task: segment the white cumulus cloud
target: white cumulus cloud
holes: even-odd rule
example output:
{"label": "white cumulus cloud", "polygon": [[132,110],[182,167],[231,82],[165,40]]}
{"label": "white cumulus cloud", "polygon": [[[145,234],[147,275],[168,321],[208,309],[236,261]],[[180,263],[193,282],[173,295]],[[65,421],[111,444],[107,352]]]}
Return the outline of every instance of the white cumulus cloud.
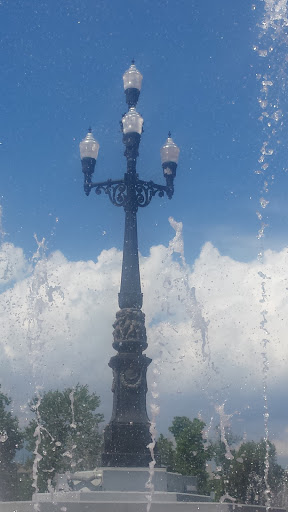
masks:
{"label": "white cumulus cloud", "polygon": [[[287,283],[288,248],[278,252],[266,251],[262,263],[257,260],[245,263],[223,256],[209,241],[205,244],[193,266],[186,265],[184,258],[180,223],[174,223],[176,238],[166,247],[162,245],[151,247],[149,256],[141,258],[141,275],[149,346],[146,352],[154,360],[148,378],[148,386],[156,376],[161,419],[180,413],[182,399],[183,406],[182,414],[196,416],[198,411],[186,407],[196,399],[199,409],[203,403],[220,403],[229,399],[235,409],[249,408],[256,396],[261,402],[263,379],[267,377],[268,393],[272,400],[277,400],[279,389],[287,388],[288,345],[286,339],[288,316]],[[107,412],[111,405],[111,371],[107,364],[114,351],[112,347],[112,327],[118,307],[117,298],[119,288],[122,254],[114,248],[102,252],[96,261],[69,262],[59,250],[35,262],[33,268],[26,260],[22,250],[10,244],[3,244],[1,250],[9,273],[11,286],[0,294],[0,330],[2,387],[15,399],[23,403],[34,393],[36,384],[48,388],[63,388],[76,382],[86,383],[108,401]],[[8,284],[8,274],[3,272],[3,283]],[[168,396],[171,406],[166,410]],[[266,359],[270,366],[263,368]]]}

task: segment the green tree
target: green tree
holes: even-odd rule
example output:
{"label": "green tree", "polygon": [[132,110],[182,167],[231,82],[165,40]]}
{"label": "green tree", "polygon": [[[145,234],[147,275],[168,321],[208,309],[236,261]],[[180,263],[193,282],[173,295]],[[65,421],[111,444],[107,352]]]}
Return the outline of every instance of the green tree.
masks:
{"label": "green tree", "polygon": [[225,443],[221,436],[221,430],[219,426],[216,429],[217,435],[216,440],[210,445],[212,446],[213,458],[216,468],[214,474],[214,478],[212,483],[212,487],[215,492],[215,500],[218,501],[224,495],[228,494],[227,485],[229,482],[229,476],[231,469],[231,461],[234,460],[237,446],[241,442],[241,438],[235,435],[227,428],[225,428]]}
{"label": "green tree", "polygon": [[[33,399],[30,405],[31,411],[35,412],[35,417],[29,424],[25,431],[26,448],[32,453],[29,463],[33,466],[34,476],[33,486],[41,492],[45,492],[56,473],[61,473],[67,471],[72,471],[92,469],[99,464],[101,451],[102,437],[99,431],[99,425],[103,420],[103,415],[95,412],[100,404],[100,398],[94,393],[89,393],[88,387],[78,384],[74,390],[68,388],[63,391],[47,391],[42,397]],[[37,483],[35,480],[37,472]]]}
{"label": "green tree", "polygon": [[32,469],[28,459],[27,463],[23,464],[17,463],[17,491],[14,496],[13,501],[31,501],[33,492],[32,483],[33,483],[32,476]]}
{"label": "green tree", "polygon": [[1,392],[1,385],[0,387],[0,492],[1,500],[6,501],[14,499],[14,498],[17,493],[17,466],[13,461],[17,450],[21,448],[23,438],[19,428],[18,419],[7,409],[11,403],[11,399]]}
{"label": "green tree", "polygon": [[176,455],[174,446],[172,441],[167,438],[162,434],[161,433],[157,441],[157,449],[161,465],[167,467],[168,472],[169,471],[175,471],[175,455]]}
{"label": "green tree", "polygon": [[285,469],[283,475],[282,482],[281,482],[279,490],[273,497],[272,503],[274,507],[277,507],[282,508],[288,510],[288,473],[287,469]]}
{"label": "green tree", "polygon": [[[232,458],[222,465],[222,472],[218,470],[218,476],[219,480],[216,486],[217,493],[216,500],[223,494],[227,494],[236,499],[236,502],[257,505],[266,505],[267,497],[267,491],[270,491],[272,501],[273,496],[277,494],[281,486],[283,479],[284,471],[277,462],[276,451],[275,447],[272,443],[268,442],[268,457],[266,461],[266,442],[262,440],[259,442],[250,441],[241,444],[238,449],[231,450]],[[264,475],[267,470],[267,483]]]}
{"label": "green tree", "polygon": [[197,476],[199,492],[207,493],[208,489],[208,473],[206,467],[207,462],[211,460],[212,454],[211,447],[203,437],[203,432],[205,425],[205,423],[196,418],[192,420],[184,416],[182,417],[175,417],[169,430],[173,434],[175,441],[175,454],[173,457],[174,470],[184,475],[190,475]]}

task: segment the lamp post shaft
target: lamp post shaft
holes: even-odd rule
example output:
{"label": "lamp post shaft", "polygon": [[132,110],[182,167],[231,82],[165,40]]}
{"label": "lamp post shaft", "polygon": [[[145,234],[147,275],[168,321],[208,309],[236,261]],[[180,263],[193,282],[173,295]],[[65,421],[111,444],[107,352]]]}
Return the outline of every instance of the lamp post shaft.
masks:
{"label": "lamp post shaft", "polygon": [[140,140],[140,136],[137,137],[138,134],[131,134],[134,136],[123,137],[123,141],[126,146],[125,155],[127,159],[127,171],[124,177],[124,182],[127,188],[127,198],[125,206],[125,225],[123,251],[123,255],[120,292],[118,301],[120,309],[127,308],[134,308],[141,309],[143,300],[142,299],[139,265],[137,225],[137,212],[138,208],[137,204],[136,195],[137,176],[136,171],[136,161],[138,154],[138,148]]}
{"label": "lamp post shaft", "polygon": [[121,285],[118,300],[120,309],[127,308],[132,308],[141,309],[142,305],[142,297],[140,279],[138,249],[137,226],[137,212],[133,209],[127,209],[125,212],[125,227],[123,251],[122,271],[121,278]]}

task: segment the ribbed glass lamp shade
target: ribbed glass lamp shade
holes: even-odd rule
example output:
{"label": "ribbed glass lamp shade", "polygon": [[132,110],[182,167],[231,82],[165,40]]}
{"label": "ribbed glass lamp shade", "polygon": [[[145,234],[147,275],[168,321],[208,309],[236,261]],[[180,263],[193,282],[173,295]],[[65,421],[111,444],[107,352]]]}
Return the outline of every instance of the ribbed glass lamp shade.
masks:
{"label": "ribbed glass lamp shade", "polygon": [[80,145],[80,154],[81,160],[86,157],[94,158],[96,160],[98,156],[99,148],[99,144],[96,139],[95,140],[90,130],[84,139],[80,142],[79,147]]}
{"label": "ribbed glass lamp shade", "polygon": [[124,134],[131,133],[137,133],[141,136],[143,124],[143,119],[140,114],[136,111],[135,107],[131,107],[128,112],[124,115],[122,119],[123,131]]}
{"label": "ribbed glass lamp shade", "polygon": [[177,164],[178,162],[180,150],[173,140],[169,135],[167,139],[167,140],[161,148],[160,151],[162,165],[163,164],[167,162],[173,162]]}
{"label": "ribbed glass lamp shade", "polygon": [[130,68],[125,72],[123,76],[124,90],[128,89],[129,88],[134,88],[139,90],[140,92],[141,88],[143,76],[136,68],[135,64],[131,64]]}

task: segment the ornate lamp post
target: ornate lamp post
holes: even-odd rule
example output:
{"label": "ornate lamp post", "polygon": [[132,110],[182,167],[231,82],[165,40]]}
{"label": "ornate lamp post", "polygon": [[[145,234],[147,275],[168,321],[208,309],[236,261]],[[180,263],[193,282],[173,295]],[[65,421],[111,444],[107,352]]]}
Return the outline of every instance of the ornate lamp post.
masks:
{"label": "ornate lamp post", "polygon": [[146,375],[151,359],[142,353],[147,347],[147,341],[145,325],[145,314],[141,311],[142,301],[139,266],[137,228],[137,210],[147,206],[157,193],[161,198],[166,194],[171,200],[174,190],[174,182],[179,154],[179,149],[173,141],[170,133],[160,152],[166,185],[160,185],[150,181],[140,180],[136,171],[136,163],[143,124],[143,119],[135,109],[141,91],[142,76],[132,60],[132,64],[123,76],[125,94],[129,110],[123,117],[121,122],[127,169],[122,179],[93,183],[92,178],[99,150],[99,144],[94,138],[90,128],[87,136],[80,142],[80,152],[84,177],[84,190],[87,197],[94,188],[97,195],[105,191],[113,205],[123,207],[125,212],[125,225],[121,285],[118,300],[120,309],[116,314],[113,336],[113,347],[118,354],[111,358],[109,364],[113,371],[113,406],[112,417],[104,432],[104,452],[102,456],[102,466],[123,467],[147,467],[152,458],[147,446],[151,441],[150,424],[146,409],[146,400],[147,386]]}

